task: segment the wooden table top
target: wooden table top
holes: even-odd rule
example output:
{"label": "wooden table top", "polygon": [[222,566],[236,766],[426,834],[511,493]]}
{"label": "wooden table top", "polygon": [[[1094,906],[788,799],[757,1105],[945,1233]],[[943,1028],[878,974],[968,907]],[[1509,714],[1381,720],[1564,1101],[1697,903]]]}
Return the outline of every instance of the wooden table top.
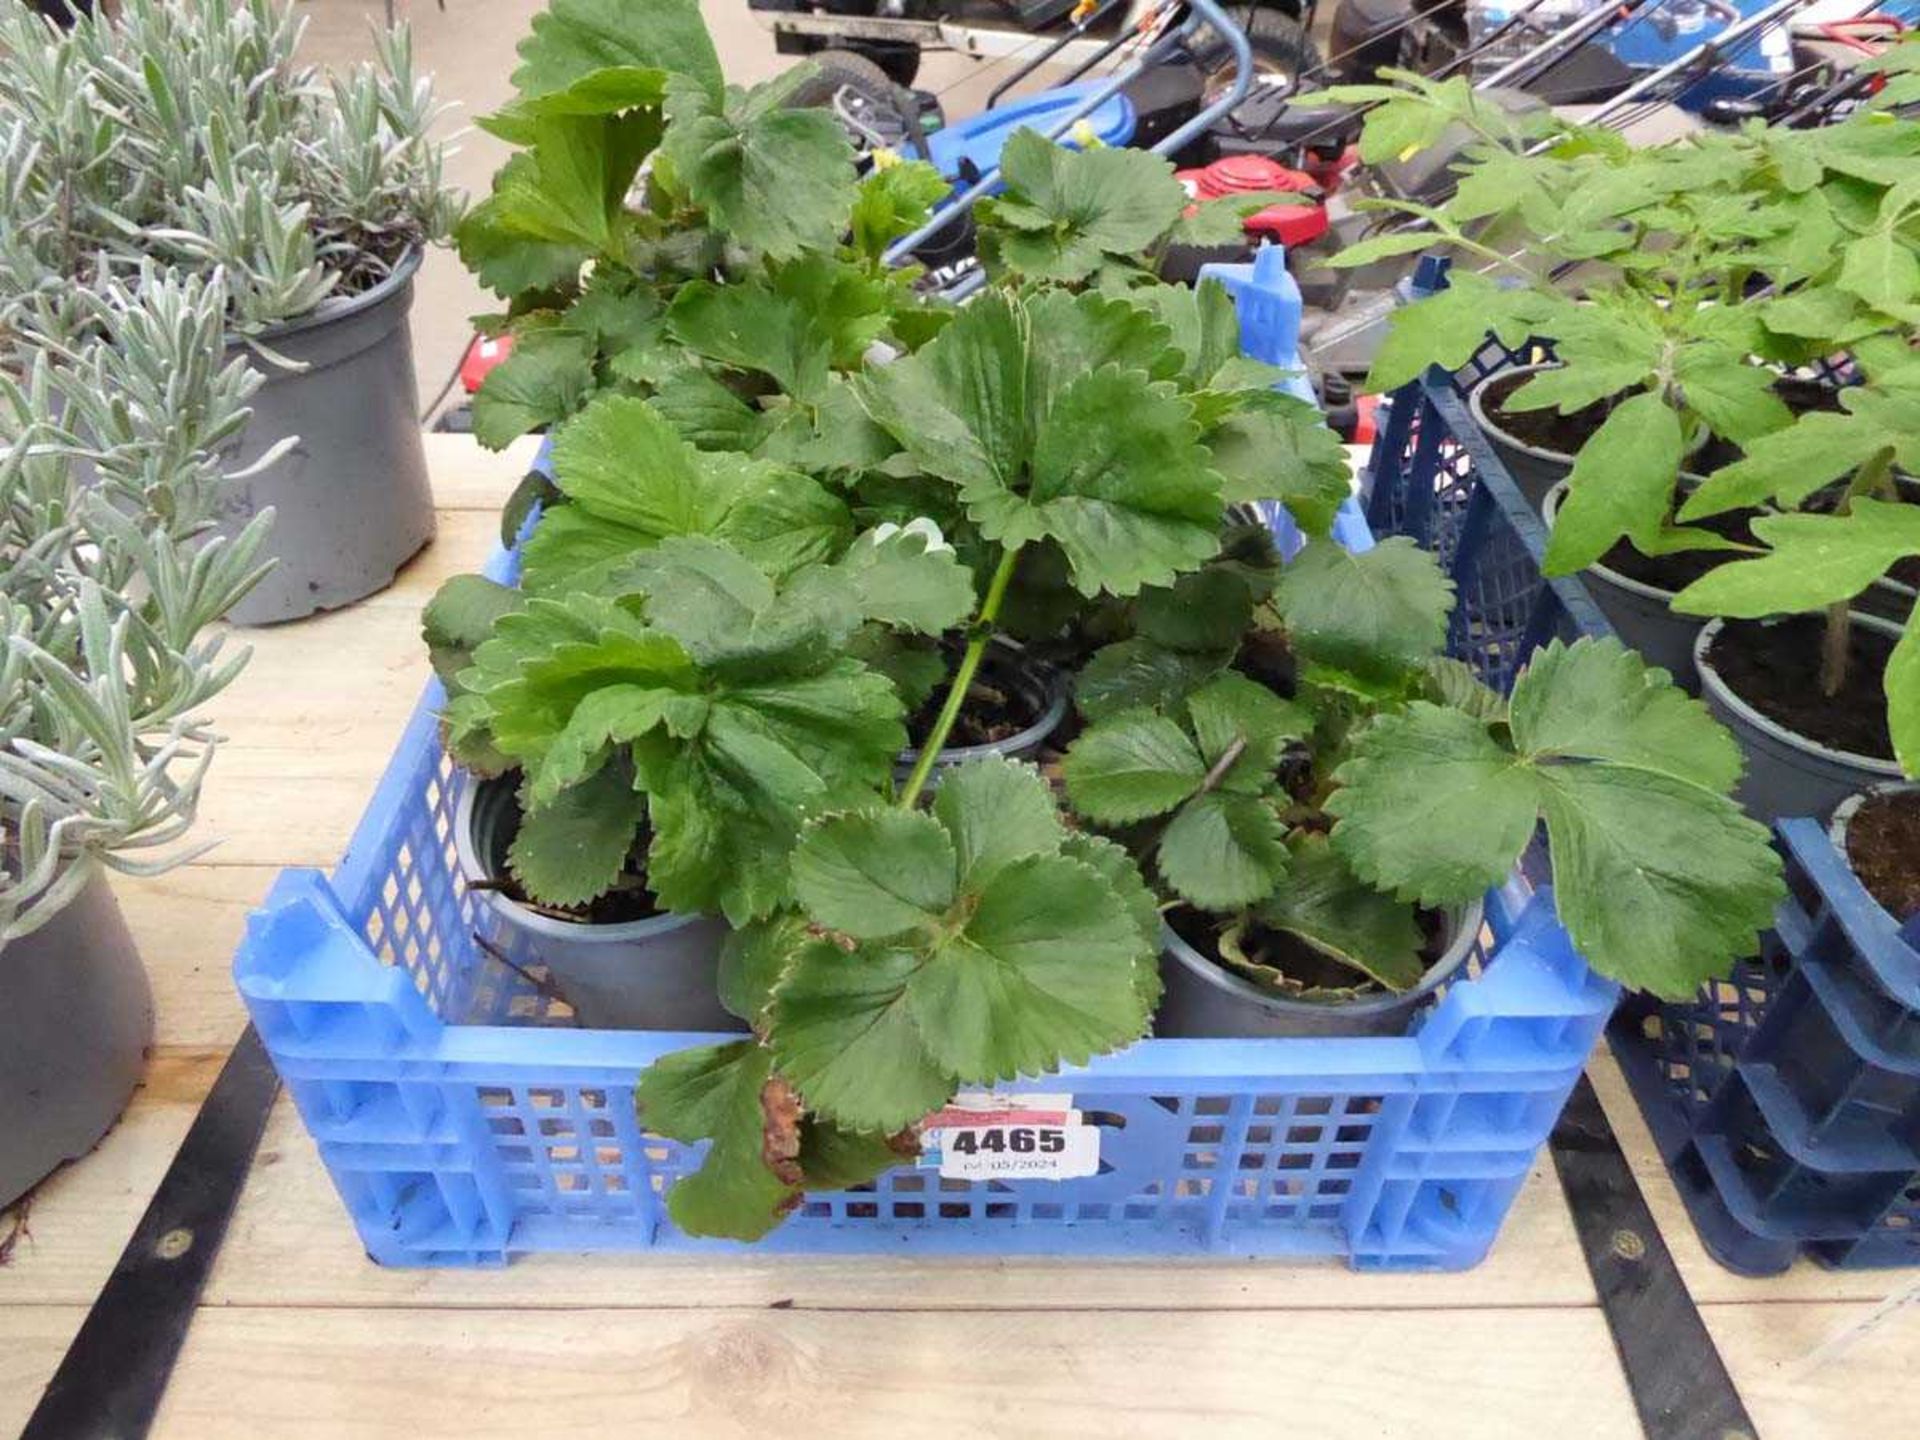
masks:
{"label": "wooden table top", "polygon": [[[286,1097],[280,1098],[154,1429],[162,1437],[546,1436],[587,1432],[773,1435],[1277,1436],[1629,1437],[1641,1432],[1550,1161],[1542,1155],[1488,1261],[1461,1275],[1360,1275],[1328,1263],[829,1258],[533,1257],[496,1271],[381,1269],[367,1260]],[[429,436],[440,536],[388,592],[335,615],[235,636],[255,649],[250,669],[213,709],[227,744],[209,780],[200,832],[223,842],[198,862],[156,880],[115,880],[158,995],[158,1043],[144,1088],[99,1150],[41,1187],[0,1274],[0,1435],[21,1426],[111,1268],[245,1020],[227,970],[245,916],[283,865],[333,865],[428,676],[416,617],[443,576],[476,566],[492,544],[497,508],[527,464],[529,444],[490,456],[465,437]],[[1766,1282],[1734,1277],[1705,1255],[1611,1061],[1601,1055],[1592,1074],[1695,1300],[1765,1438],[1910,1436],[1920,1412],[1920,1303],[1842,1339],[1920,1277],[1911,1272],[1835,1273],[1806,1264]],[[0,1216],[0,1242],[21,1218]]]}

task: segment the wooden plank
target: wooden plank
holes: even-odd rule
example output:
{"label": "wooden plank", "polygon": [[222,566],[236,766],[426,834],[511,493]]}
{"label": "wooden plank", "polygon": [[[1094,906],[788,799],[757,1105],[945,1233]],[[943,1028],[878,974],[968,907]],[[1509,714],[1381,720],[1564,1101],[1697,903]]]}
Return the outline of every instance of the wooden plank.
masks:
{"label": "wooden plank", "polygon": [[[23,1427],[86,1313],[84,1306],[32,1308],[0,1304],[0,1435],[15,1436]],[[4,1272],[0,1272],[0,1303],[7,1297]]]}
{"label": "wooden plank", "polygon": [[468,435],[428,433],[424,440],[435,504],[439,510],[480,510],[496,514],[531,466],[543,437],[528,435],[513,442],[502,452],[488,452]]}
{"label": "wooden plank", "polygon": [[[1809,1303],[1782,1305],[1708,1305],[1701,1311],[1763,1437],[1774,1440],[1911,1440],[1920,1404],[1920,1304],[1908,1305],[1849,1343],[1830,1344],[1860,1327],[1876,1309],[1868,1304]],[[1896,1279],[1909,1286],[1920,1278],[1909,1271]]]}
{"label": "wooden plank", "polygon": [[[0,1271],[0,1314],[22,1306],[89,1304],[117,1260],[226,1056],[222,1050],[157,1052],[127,1112],[92,1153],[58,1170],[32,1193],[26,1215],[28,1229],[14,1245],[8,1263]],[[11,1220],[0,1223],[0,1235],[11,1227]]]}
{"label": "wooden plank", "polygon": [[213,866],[195,864],[151,878],[113,876],[113,888],[151,978],[156,1004],[156,1043],[163,1047],[210,1051],[230,1046],[244,1027],[247,1019],[231,980],[230,965],[249,910],[263,899],[278,872],[276,867],[259,865]]}
{"label": "wooden plank", "polygon": [[1324,1440],[1414,1433],[1432,1437],[1637,1436],[1622,1382],[1608,1363],[1605,1328],[1594,1311],[1485,1310],[1457,1329],[1430,1312],[1348,1311],[1293,1324],[1285,1313],[1195,1314],[1170,1310],[1108,1314],[728,1312],[262,1310],[207,1308],[194,1327],[153,1433],[164,1440],[218,1440],[222,1437],[541,1436],[628,1431],[695,1436],[886,1437],[1022,1434],[1109,1440],[1149,1436],[1270,1437],[1291,1432]]}

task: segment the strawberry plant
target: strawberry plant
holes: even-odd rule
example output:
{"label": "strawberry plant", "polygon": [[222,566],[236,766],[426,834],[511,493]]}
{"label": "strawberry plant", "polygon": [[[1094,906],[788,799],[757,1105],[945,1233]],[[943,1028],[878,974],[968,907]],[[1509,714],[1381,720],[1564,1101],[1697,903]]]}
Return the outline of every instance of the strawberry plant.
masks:
{"label": "strawberry plant", "polygon": [[[1161,285],[1154,257],[1207,225],[1156,157],[1013,140],[1005,192],[980,219],[994,286],[960,310],[912,301],[881,255],[939,197],[914,166],[881,164],[858,182],[838,140],[778,107],[782,91],[723,88],[691,9],[653,32],[613,24],[616,0],[558,0],[522,50],[521,97],[494,126],[522,146],[466,236],[470,256],[512,293],[529,379],[565,344],[570,378],[513,421],[554,424],[551,463],[515,590],[467,575],[447,584],[425,617],[453,755],[476,774],[517,773],[522,816],[507,868],[527,899],[572,915],[611,887],[642,885],[664,910],[726,916],[719,994],[750,1035],[666,1057],[641,1076],[636,1100],[651,1131],[710,1148],[665,1202],[685,1232],[753,1239],[777,1225],[807,1190],[858,1184],[913,1153],[917,1123],[960,1088],[1039,1074],[1122,1047],[1147,1033],[1158,997],[1161,906],[1290,918],[1390,984],[1403,977],[1416,906],[1448,906],[1501,880],[1541,819],[1576,859],[1564,890],[1598,964],[1673,993],[1747,949],[1778,888],[1765,836],[1730,809],[1727,740],[1689,701],[1610,645],[1551,650],[1509,710],[1440,653],[1451,590],[1431,560],[1402,541],[1352,556],[1325,538],[1348,492],[1345,454],[1311,407],[1274,389],[1281,372],[1243,359],[1226,292]],[[940,754],[980,690],[984,657],[1008,633],[1069,672],[1086,730],[1064,760],[1065,805],[1043,769],[999,757],[942,768]],[[1283,504],[1312,543],[1286,568],[1248,505]],[[1439,811],[1411,844],[1399,820],[1427,767],[1448,777]],[[1638,872],[1620,860],[1647,826],[1667,826],[1673,844]],[[569,176],[593,176],[566,236],[533,233],[563,213]],[[1640,903],[1622,920],[1597,899],[1609,884],[1629,884]],[[545,126],[584,118],[566,162]],[[652,157],[641,199],[628,197],[642,153]]]}

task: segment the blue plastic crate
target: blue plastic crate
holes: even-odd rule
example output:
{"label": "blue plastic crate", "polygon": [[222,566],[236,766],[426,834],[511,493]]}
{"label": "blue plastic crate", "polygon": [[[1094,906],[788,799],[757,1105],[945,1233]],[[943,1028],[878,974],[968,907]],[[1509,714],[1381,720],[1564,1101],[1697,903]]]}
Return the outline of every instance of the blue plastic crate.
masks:
{"label": "blue plastic crate", "polygon": [[1819,823],[1801,818],[1777,826],[1792,895],[1756,959],[1684,1004],[1637,999],[1624,1008],[1610,1032],[1614,1050],[1706,1247],[1727,1267],[1749,1274],[1777,1273],[1802,1254],[1842,1269],[1920,1264],[1920,957],[1885,911],[1865,892]]}
{"label": "blue plastic crate", "polygon": [[[1483,1258],[1616,1002],[1618,987],[1590,973],[1555,918],[1550,895],[1515,882],[1489,898],[1489,924],[1470,967],[1408,1037],[1236,1041],[1155,1039],[1035,1084],[1046,1093],[1065,1091],[1102,1134],[1100,1173],[1073,1181],[964,1182],[908,1165],[848,1192],[814,1193],[784,1226],[754,1248],[684,1236],[667,1218],[661,1196],[702,1152],[643,1131],[632,1107],[636,1076],[660,1055],[716,1036],[581,1030],[544,990],[534,957],[515,954],[458,882],[451,835],[463,777],[442,754],[437,732],[438,687],[430,685],[336,873],[287,870],[250,923],[233,968],[251,1014],[373,1259],[393,1265],[485,1265],[527,1252],[620,1250],[1022,1254],[1331,1255],[1363,1268],[1463,1268]],[[1579,607],[1538,581],[1538,539],[1505,504],[1483,515],[1471,467],[1486,457],[1442,380],[1403,394],[1372,469],[1375,506],[1453,517],[1444,546],[1465,601],[1455,649],[1497,684],[1510,680],[1522,638],[1578,628]],[[1366,526],[1350,512],[1341,533],[1364,545]],[[500,554],[492,573],[509,576],[512,557]]]}
{"label": "blue plastic crate", "polygon": [[[1776,827],[1791,893],[1755,955],[1684,1003],[1632,996],[1609,1028],[1610,1043],[1707,1249],[1727,1267],[1746,1274],[1777,1274],[1802,1254],[1838,1268],[1920,1265],[1920,954],[1857,880],[1819,823],[1794,819]],[[1516,354],[1492,340],[1454,377],[1436,371],[1396,395],[1373,455],[1367,513],[1374,529],[1410,534],[1448,558],[1462,593],[1451,644],[1503,688],[1532,646],[1553,633],[1607,628],[1583,586],[1571,579],[1542,580],[1537,564],[1546,532],[1493,454],[1463,400],[1464,392],[1499,368],[1551,357],[1551,342],[1535,341]],[[1836,386],[1851,382],[1849,361],[1822,364],[1820,378]],[[1415,282],[1422,291],[1443,283],[1444,267],[1426,261]]]}

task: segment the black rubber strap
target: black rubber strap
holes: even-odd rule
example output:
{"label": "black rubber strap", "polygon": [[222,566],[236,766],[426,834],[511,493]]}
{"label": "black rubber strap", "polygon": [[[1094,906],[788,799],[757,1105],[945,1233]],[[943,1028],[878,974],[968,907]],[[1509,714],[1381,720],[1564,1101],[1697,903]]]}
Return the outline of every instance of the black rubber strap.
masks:
{"label": "black rubber strap", "polygon": [[1757,1440],[1758,1433],[1660,1233],[1589,1079],[1583,1074],[1551,1138],[1550,1146],[1588,1265],[1647,1440]]}
{"label": "black rubber strap", "polygon": [[26,1426],[20,1440],[134,1440],[148,1433],[250,1168],[278,1087],[278,1079],[254,1029],[250,1025],[228,1058],[130,1240]]}

